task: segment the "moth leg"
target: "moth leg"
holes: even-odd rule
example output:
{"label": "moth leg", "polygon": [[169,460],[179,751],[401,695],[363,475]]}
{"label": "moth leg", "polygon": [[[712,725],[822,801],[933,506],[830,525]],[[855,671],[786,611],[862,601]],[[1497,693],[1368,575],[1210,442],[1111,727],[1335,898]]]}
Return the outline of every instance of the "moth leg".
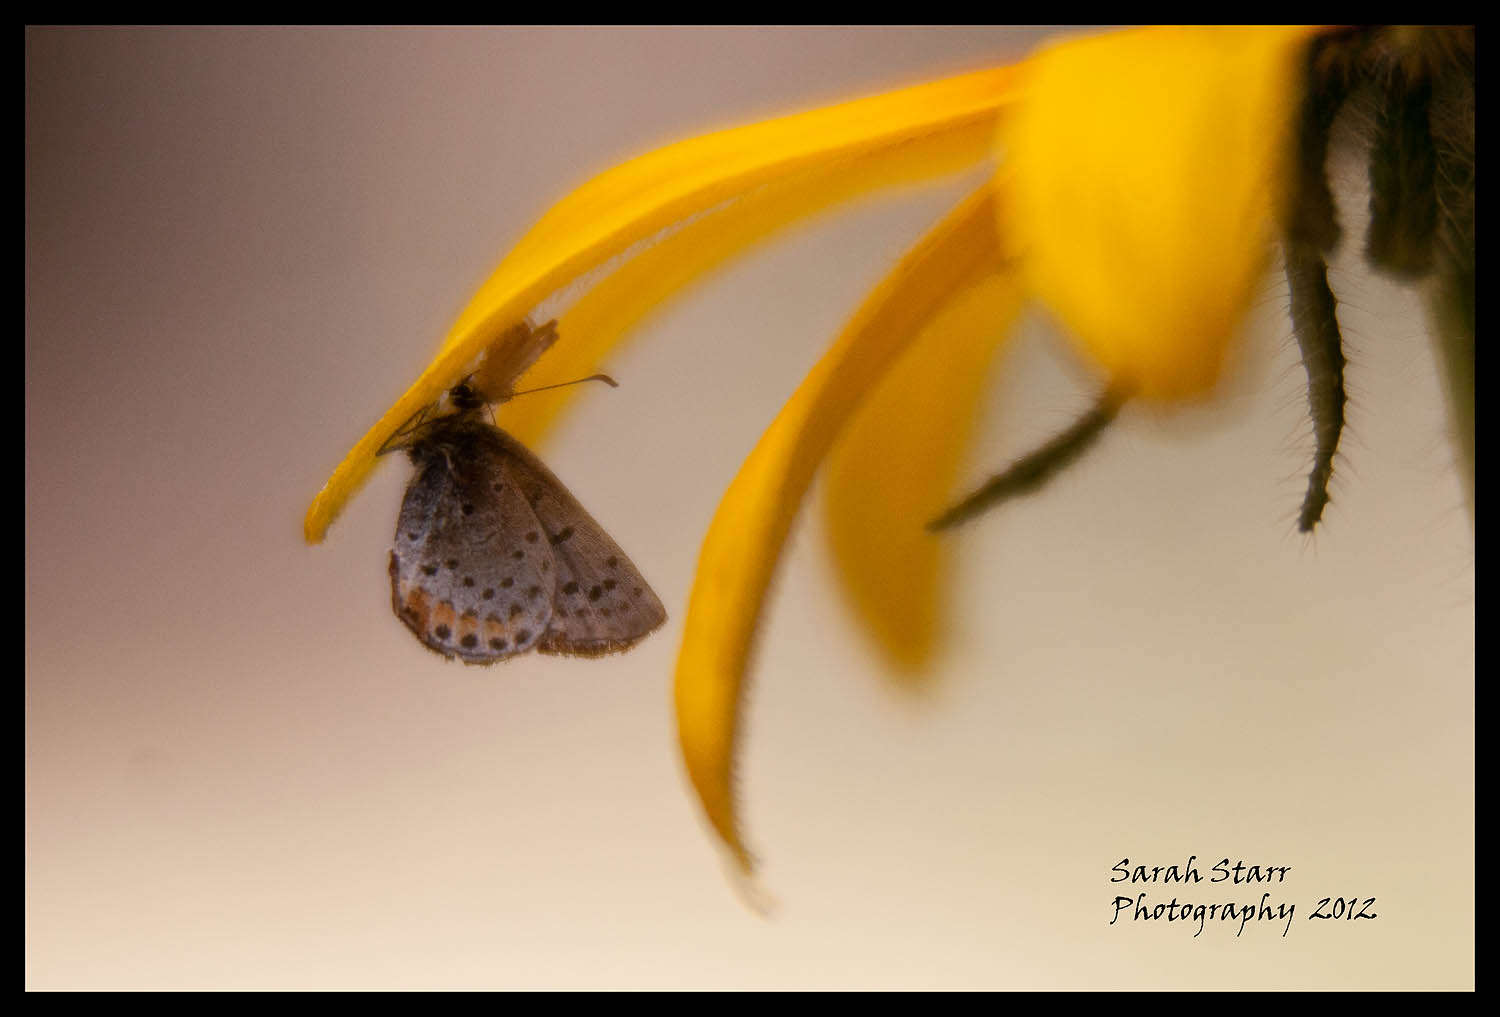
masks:
{"label": "moth leg", "polygon": [[1056,474],[1067,467],[1092,446],[1102,432],[1115,417],[1124,400],[1122,392],[1112,387],[1107,389],[1092,408],[1068,428],[1037,449],[1020,458],[1008,469],[992,478],[927,525],[929,531],[936,532],[964,522],[1010,498],[1037,491]]}
{"label": "moth leg", "polygon": [[434,406],[430,405],[419,410],[391,434],[376,452],[377,457],[408,448],[415,441],[415,437],[423,428]]}

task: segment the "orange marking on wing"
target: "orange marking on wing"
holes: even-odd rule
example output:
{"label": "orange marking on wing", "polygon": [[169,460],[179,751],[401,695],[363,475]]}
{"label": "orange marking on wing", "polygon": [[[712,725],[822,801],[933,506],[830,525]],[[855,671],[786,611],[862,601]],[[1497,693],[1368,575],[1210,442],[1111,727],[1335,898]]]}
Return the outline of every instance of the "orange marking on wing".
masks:
{"label": "orange marking on wing", "polygon": [[449,601],[443,601],[430,611],[428,618],[430,627],[434,629],[441,625],[446,625],[451,631],[456,627],[457,615],[453,604]]}
{"label": "orange marking on wing", "polygon": [[424,591],[419,588],[413,587],[406,592],[404,599],[404,609],[408,616],[425,627],[430,609],[430,603]]}

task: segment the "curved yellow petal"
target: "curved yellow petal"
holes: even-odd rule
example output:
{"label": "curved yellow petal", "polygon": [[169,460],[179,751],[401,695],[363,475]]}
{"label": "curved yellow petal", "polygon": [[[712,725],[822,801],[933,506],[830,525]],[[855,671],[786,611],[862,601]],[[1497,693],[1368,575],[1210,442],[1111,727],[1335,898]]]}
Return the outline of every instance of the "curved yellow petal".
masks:
{"label": "curved yellow petal", "polygon": [[[841,162],[776,181],[690,221],[644,249],[597,283],[559,317],[559,332],[566,337],[527,377],[527,387],[563,382],[609,368],[605,359],[621,340],[673,296],[705,278],[739,254],[792,226],[810,225],[817,215],[862,195],[932,178],[968,167],[989,157],[994,134],[994,120],[983,120],[923,141],[921,145],[899,144],[861,156],[856,166]],[[587,387],[569,387],[542,393],[506,404],[499,409],[501,425],[528,446],[540,441],[570,402],[590,391]]]}
{"label": "curved yellow petal", "polygon": [[1031,290],[1060,318],[1084,352],[1142,398],[1168,401],[1203,394],[1216,383],[1229,343],[1268,261],[1283,193],[1283,173],[1299,91],[1301,56],[1311,30],[1295,28],[1158,28],[1112,33],[1051,46],[1029,59],[1023,98],[1001,131],[1006,201]]}
{"label": "curved yellow petal", "polygon": [[818,362],[766,431],[728,489],[705,538],[690,599],[676,675],[675,696],[680,741],[688,773],[712,825],[747,873],[752,863],[740,837],[730,785],[741,689],[763,601],[788,529],[811,480],[845,422],[932,317],[958,291],[997,269],[999,248],[992,191],[988,185],[960,205],[903,258],[891,275],[868,297],[839,338]]}
{"label": "curved yellow petal", "polygon": [[859,156],[901,143],[917,143],[989,122],[1012,93],[1013,69],[1000,67],[758,124],[719,132],[658,149],[597,176],[556,204],[519,242],[454,323],[435,360],[344,459],[310,507],[303,525],[307,541],[320,542],[330,523],[372,468],[376,451],[399,426],[455,382],[480,352],[548,295],[636,243],[684,217],[780,177],[834,163],[856,164]]}
{"label": "curved yellow petal", "polygon": [[931,658],[945,613],[945,581],[952,543],[929,532],[926,525],[949,503],[1000,340],[1007,334],[1022,300],[1015,273],[995,274],[957,298],[936,315],[857,411],[829,457],[824,506],[828,537],[836,569],[851,602],[898,675],[917,677]]}

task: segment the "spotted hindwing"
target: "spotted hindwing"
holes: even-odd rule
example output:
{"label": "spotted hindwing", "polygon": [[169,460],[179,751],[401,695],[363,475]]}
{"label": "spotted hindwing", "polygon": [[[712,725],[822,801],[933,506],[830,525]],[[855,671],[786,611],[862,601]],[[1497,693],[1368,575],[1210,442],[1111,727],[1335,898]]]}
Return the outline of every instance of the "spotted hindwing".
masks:
{"label": "spotted hindwing", "polygon": [[470,664],[487,664],[535,649],[546,639],[552,619],[557,569],[549,543],[522,490],[515,485],[510,443],[475,411],[441,419],[426,427],[407,450],[416,468],[402,504],[390,560],[394,612],[426,646],[448,657],[457,657]]}
{"label": "spotted hindwing", "polygon": [[555,582],[550,624],[536,647],[541,653],[590,656],[626,650],[666,621],[666,612],[657,596],[625,553],[541,461],[520,443],[497,429],[498,441],[506,448],[501,470],[509,483],[521,490],[540,527],[555,562]]}

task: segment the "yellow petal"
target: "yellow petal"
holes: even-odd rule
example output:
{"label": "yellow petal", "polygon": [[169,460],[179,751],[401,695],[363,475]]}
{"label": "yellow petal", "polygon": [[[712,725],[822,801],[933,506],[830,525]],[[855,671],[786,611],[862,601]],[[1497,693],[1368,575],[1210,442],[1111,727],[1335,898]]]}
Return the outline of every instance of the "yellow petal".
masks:
{"label": "yellow petal", "polygon": [[712,824],[745,872],[752,866],[739,833],[731,791],[731,774],[742,685],[762,604],[786,534],[817,468],[850,415],[953,294],[999,268],[995,209],[988,185],[949,214],[870,295],[837,340],[808,375],[758,443],[722,499],[703,545],[689,603],[676,677],[675,695],[681,745],[689,775]]}
{"label": "yellow petal", "polygon": [[952,542],[931,534],[926,526],[949,502],[999,342],[1007,333],[1020,305],[1020,293],[1014,273],[996,274],[951,302],[929,324],[857,412],[830,455],[824,505],[828,536],[837,572],[853,606],[899,674],[915,678],[929,661],[945,614],[944,594]]}
{"label": "yellow petal", "polygon": [[599,175],[559,202],[523,237],[455,322],[435,360],[349,453],[311,505],[303,526],[307,541],[320,542],[333,518],[369,473],[377,450],[401,424],[456,382],[479,353],[551,293],[673,222],[778,178],[839,162],[853,166],[861,156],[904,143],[917,143],[989,123],[1012,93],[1013,70],[1004,68],[965,75],[755,125],[715,133],[656,150]]}
{"label": "yellow petal", "polygon": [[[588,375],[607,366],[606,359],[624,337],[672,298],[749,248],[790,227],[810,225],[819,215],[867,193],[922,181],[972,166],[990,156],[994,129],[993,120],[985,120],[910,144],[899,144],[865,154],[852,164],[842,161],[773,182],[708,213],[696,217],[632,257],[579,298],[559,319],[559,332],[566,337],[528,376],[527,387],[557,383]],[[539,442],[569,403],[589,390],[574,386],[526,397],[500,407],[500,423],[528,446]]]}
{"label": "yellow petal", "polygon": [[1085,353],[1145,399],[1168,400],[1197,396],[1215,385],[1229,344],[1266,265],[1283,195],[1283,159],[1289,148],[1307,29],[1160,28],[1121,32],[1055,45],[1030,58],[1023,98],[1001,132],[1007,210],[1014,210],[1015,237],[1032,291],[1060,318]]}

